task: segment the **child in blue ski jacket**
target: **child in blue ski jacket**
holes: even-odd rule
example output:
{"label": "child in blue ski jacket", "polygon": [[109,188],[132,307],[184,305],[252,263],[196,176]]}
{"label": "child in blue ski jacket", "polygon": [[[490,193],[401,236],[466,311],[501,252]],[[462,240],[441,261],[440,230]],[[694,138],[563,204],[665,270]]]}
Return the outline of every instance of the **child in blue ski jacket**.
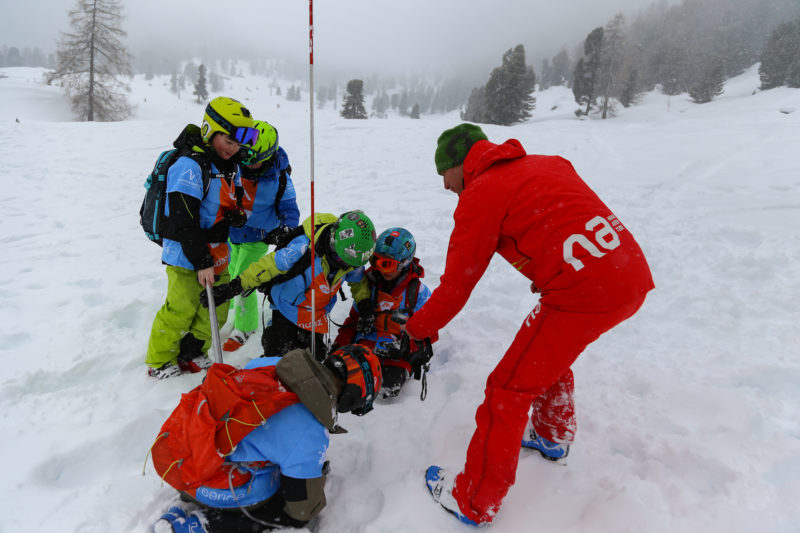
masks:
{"label": "child in blue ski jacket", "polygon": [[[253,125],[259,132],[258,140],[243,160],[242,171],[242,183],[244,191],[242,206],[248,215],[247,222],[243,227],[230,229],[231,257],[229,269],[231,277],[236,277],[255,261],[266,255],[269,244],[277,244],[280,237],[299,224],[299,214],[288,156],[279,143],[278,131],[267,122],[255,120]],[[223,350],[229,352],[239,349],[259,327],[258,298],[255,293],[245,297],[237,297],[234,302],[234,328],[223,345]]]}
{"label": "child in blue ski jacket", "polygon": [[[349,211],[338,217],[328,213],[317,213],[315,217],[313,278],[312,273],[311,250],[312,223],[310,217],[291,233],[289,244],[271,252],[252,264],[229,283],[213,287],[214,302],[218,305],[246,291],[258,288],[268,295],[272,311],[271,323],[262,334],[262,346],[266,355],[280,356],[294,348],[310,348],[313,344],[317,356],[322,360],[326,351],[324,335],[328,333],[328,315],[337,300],[337,294],[344,282],[348,283],[353,298],[356,302],[370,298],[363,265],[368,262],[375,248],[375,232],[373,222],[361,211]],[[207,307],[208,299],[204,291],[200,296],[200,303]]]}
{"label": "child in blue ski jacket", "polygon": [[[241,185],[238,161],[239,150],[248,143],[254,143],[257,135],[250,113],[239,101],[225,97],[217,97],[207,105],[202,126],[188,125],[174,145],[184,153],[168,168],[166,180],[167,200],[165,204],[162,261],[166,266],[168,282],[166,301],[154,318],[145,361],[150,375],[162,379],[188,371],[196,372],[210,363],[206,355],[212,337],[209,312],[197,303],[196,293],[206,286],[229,281],[227,270],[229,260],[228,233],[231,226],[242,226],[246,221],[246,215],[241,207]],[[217,318],[223,323],[229,308],[225,305],[217,308]]]}

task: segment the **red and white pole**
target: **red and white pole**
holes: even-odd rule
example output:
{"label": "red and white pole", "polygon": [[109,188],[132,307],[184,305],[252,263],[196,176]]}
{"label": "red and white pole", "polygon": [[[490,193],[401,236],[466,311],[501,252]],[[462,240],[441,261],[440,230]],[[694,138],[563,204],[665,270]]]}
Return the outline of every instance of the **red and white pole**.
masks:
{"label": "red and white pole", "polygon": [[313,39],[314,35],[313,16],[313,0],[309,0],[309,100],[310,122],[310,174],[311,232],[311,347],[312,357],[316,359],[315,317],[316,293],[314,286],[315,280],[315,206],[314,183],[314,88],[313,59]]}

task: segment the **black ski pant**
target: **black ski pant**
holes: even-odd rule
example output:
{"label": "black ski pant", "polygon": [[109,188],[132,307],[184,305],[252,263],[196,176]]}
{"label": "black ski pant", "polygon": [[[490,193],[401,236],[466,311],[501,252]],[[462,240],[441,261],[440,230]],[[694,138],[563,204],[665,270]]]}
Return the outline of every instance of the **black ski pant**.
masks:
{"label": "black ski pant", "polygon": [[[261,341],[265,356],[277,356],[281,357],[293,349],[311,349],[311,332],[301,328],[285,317],[277,310],[273,310],[271,324],[263,331]],[[326,350],[323,333],[315,333],[316,349],[315,356],[320,361],[325,358]]]}

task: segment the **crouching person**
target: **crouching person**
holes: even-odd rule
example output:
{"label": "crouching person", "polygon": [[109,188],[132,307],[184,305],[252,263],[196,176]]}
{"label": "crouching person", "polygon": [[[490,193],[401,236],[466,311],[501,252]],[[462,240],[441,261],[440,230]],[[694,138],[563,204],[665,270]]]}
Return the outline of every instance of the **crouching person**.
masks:
{"label": "crouching person", "polygon": [[180,492],[181,504],[170,507],[154,525],[154,532],[230,533],[263,531],[281,527],[303,527],[318,515],[326,504],[324,489],[328,465],[326,457],[330,433],[345,432],[337,423],[338,412],[362,415],[370,411],[381,386],[381,370],[378,358],[367,348],[351,344],[333,352],[321,363],[314,359],[308,350],[293,350],[282,357],[264,357],[252,360],[242,371],[223,364],[212,365],[203,383],[182,398],[179,405],[163,425],[152,449],[154,467],[162,479]]}
{"label": "crouching person", "polygon": [[437,333],[425,341],[410,340],[401,330],[398,313],[403,321],[420,309],[430,296],[431,291],[421,280],[424,276],[424,270],[415,254],[416,244],[414,237],[407,229],[394,227],[384,231],[378,236],[374,253],[370,260],[371,265],[365,274],[370,290],[370,298],[354,303],[349,315],[339,330],[332,349],[354,342],[370,347],[381,360],[383,383],[381,394],[383,398],[390,398],[398,395],[403,385],[412,374],[418,380],[432,355],[430,344],[438,339]]}
{"label": "crouching person", "polygon": [[[265,355],[280,356],[294,349],[310,348],[314,344],[315,355],[321,360],[327,351],[323,336],[328,333],[328,316],[337,300],[337,294],[345,281],[355,301],[369,300],[369,288],[364,275],[364,267],[375,250],[376,235],[373,223],[362,211],[348,211],[338,217],[328,213],[317,213],[315,217],[313,280],[312,276],[311,247],[312,223],[310,217],[287,235],[289,242],[255,262],[228,283],[215,286],[213,290],[215,304],[219,306],[236,296],[257,289],[266,293],[272,310],[271,324],[262,333],[262,345]],[[199,294],[201,305],[209,306],[206,292]]]}

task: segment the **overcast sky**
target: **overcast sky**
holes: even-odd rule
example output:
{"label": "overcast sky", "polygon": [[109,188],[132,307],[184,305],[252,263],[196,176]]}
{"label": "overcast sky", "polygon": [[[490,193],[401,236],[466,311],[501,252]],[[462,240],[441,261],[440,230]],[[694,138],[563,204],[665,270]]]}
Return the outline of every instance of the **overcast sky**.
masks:
{"label": "overcast sky", "polygon": [[[646,0],[318,0],[314,4],[315,68],[370,68],[379,64],[389,64],[395,69],[439,69],[474,64],[499,64],[503,51],[523,43],[530,61],[538,71],[540,58],[552,56],[564,45],[570,53],[592,28],[605,24],[618,11],[630,15],[651,2]],[[283,57],[291,60],[308,61],[308,0],[131,0],[123,3],[125,16],[123,27],[128,33],[127,44],[134,54],[148,47],[181,47],[187,50],[217,48],[247,49],[260,52],[266,57]],[[44,52],[53,52],[60,31],[68,30],[67,11],[76,5],[75,0],[0,0],[0,45],[41,48]]]}

